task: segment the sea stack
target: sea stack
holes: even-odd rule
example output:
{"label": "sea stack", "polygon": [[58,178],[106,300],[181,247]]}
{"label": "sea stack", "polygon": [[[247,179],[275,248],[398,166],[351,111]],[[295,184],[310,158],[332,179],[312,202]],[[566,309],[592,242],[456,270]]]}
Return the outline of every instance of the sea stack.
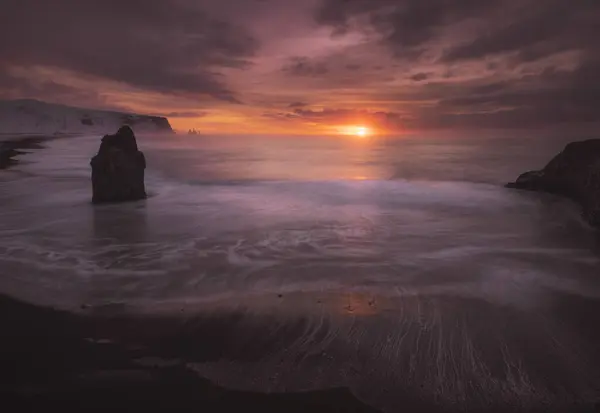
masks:
{"label": "sea stack", "polygon": [[138,150],[136,139],[133,130],[128,126],[122,126],[115,135],[107,135],[102,138],[101,144],[97,155],[91,159],[93,195],[92,202],[97,204],[102,203],[108,203],[134,201],[146,198],[144,179],[144,172],[146,165],[145,158],[142,152]]}
{"label": "sea stack", "polygon": [[583,207],[583,216],[592,226],[600,227],[600,139],[589,140],[570,143],[541,170],[527,172],[519,176],[515,182],[507,184],[507,187],[512,188],[553,193],[573,199]]}

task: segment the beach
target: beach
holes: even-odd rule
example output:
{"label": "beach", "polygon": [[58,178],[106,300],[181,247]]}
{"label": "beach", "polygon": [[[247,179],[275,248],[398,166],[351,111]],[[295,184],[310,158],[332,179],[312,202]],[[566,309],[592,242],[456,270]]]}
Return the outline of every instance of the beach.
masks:
{"label": "beach", "polygon": [[[228,390],[198,376],[177,362],[166,362],[146,356],[147,349],[122,346],[108,340],[94,339],[94,334],[109,329],[113,323],[109,320],[81,319],[65,313],[35,307],[1,296],[0,303],[2,325],[4,329],[0,365],[2,389],[0,393],[4,402],[19,406],[19,411],[53,408],[68,411],[118,409],[139,409],[154,411],[167,408],[182,411],[197,411],[199,407],[206,411],[237,411],[250,408],[268,412],[289,411],[293,412],[324,411],[375,412],[376,410],[365,406],[343,388],[312,392],[274,395]],[[160,320],[151,324],[160,330]]]}
{"label": "beach", "polygon": [[267,411],[502,412],[586,412],[595,410],[600,397],[599,318],[600,299],[598,239],[572,202],[550,195],[512,191],[501,186],[522,171],[544,164],[565,140],[502,140],[503,153],[498,151],[498,140],[433,138],[361,141],[312,140],[289,137],[263,144],[263,138],[140,137],[137,142],[147,157],[148,200],[118,205],[92,206],[88,159],[98,150],[98,136],[46,141],[44,149],[32,150],[0,176],[0,247],[3,337],[2,372],[6,397],[40,406],[72,407],[80,403],[109,407],[125,403],[152,410],[160,405],[205,407],[207,411],[232,411],[250,407]]}

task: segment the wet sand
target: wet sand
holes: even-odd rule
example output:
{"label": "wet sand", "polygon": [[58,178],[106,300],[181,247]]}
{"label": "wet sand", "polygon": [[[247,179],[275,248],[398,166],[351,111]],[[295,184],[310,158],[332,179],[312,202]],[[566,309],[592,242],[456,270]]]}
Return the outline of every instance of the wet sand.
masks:
{"label": "wet sand", "polygon": [[79,315],[35,307],[4,297],[0,302],[3,331],[0,371],[4,391],[3,399],[15,399],[24,406],[68,409],[89,406],[95,408],[128,407],[154,411],[181,407],[215,412],[248,409],[264,411],[317,412],[407,411],[412,412],[518,412],[597,412],[600,378],[598,344],[599,302],[578,297],[561,297],[550,305],[550,312],[528,314],[475,299],[424,298],[405,296],[401,301],[363,295],[312,295],[292,294],[177,306],[165,303],[145,308],[110,306],[91,308],[83,306]]}
{"label": "wet sand", "polygon": [[[147,357],[151,354],[167,353],[175,344],[158,340],[164,330],[171,330],[165,323],[149,319],[137,321],[134,336],[143,331],[150,331],[155,339],[149,341],[150,347],[123,342],[118,344],[111,340],[94,338],[122,332],[124,321],[101,317],[84,318],[53,310],[40,308],[0,296],[0,319],[3,331],[0,347],[0,397],[5,405],[19,406],[18,411],[26,411],[59,409],[63,411],[104,411],[111,410],[228,412],[233,411],[292,412],[374,412],[378,411],[360,402],[346,389],[330,389],[319,391],[273,394],[229,390],[203,379],[180,363],[161,362]],[[199,347],[193,351],[200,357],[211,357],[211,352]],[[215,346],[214,340],[197,337],[199,342],[205,342],[207,346]],[[184,350],[186,343],[182,340],[178,345]]]}

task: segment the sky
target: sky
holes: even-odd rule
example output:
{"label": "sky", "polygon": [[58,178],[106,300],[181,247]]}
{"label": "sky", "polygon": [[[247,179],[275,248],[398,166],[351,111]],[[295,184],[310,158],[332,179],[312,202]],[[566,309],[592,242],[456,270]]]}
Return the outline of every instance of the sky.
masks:
{"label": "sky", "polygon": [[214,133],[288,133],[311,134],[337,133],[349,125],[364,125],[380,133],[446,129],[543,128],[594,124],[600,121],[600,0],[143,0],[3,0],[0,16],[0,99],[30,98],[76,106],[167,116],[178,131],[191,128]]}

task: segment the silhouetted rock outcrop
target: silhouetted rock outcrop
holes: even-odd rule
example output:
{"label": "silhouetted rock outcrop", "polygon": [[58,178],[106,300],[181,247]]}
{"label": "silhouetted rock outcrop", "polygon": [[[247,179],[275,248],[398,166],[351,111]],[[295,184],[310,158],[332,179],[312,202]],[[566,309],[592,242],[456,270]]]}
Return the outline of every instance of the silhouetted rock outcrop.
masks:
{"label": "silhouetted rock outcrop", "polygon": [[515,183],[506,184],[510,188],[547,192],[569,197],[583,206],[583,214],[587,221],[594,226],[600,227],[600,139],[569,143],[562,152],[552,159],[543,170],[527,172],[519,176]]}
{"label": "silhouetted rock outcrop", "polygon": [[164,117],[151,116],[146,118],[150,120],[151,123],[155,124],[158,131],[164,131],[172,133],[174,132],[170,124],[168,119]]}
{"label": "silhouetted rock outcrop", "polygon": [[19,137],[11,140],[0,142],[0,169],[4,169],[18,162],[14,158],[26,153],[21,150],[26,149],[42,149],[41,142],[47,139],[46,137]]}
{"label": "silhouetted rock outcrop", "polygon": [[4,144],[0,143],[0,169],[3,169],[10,165],[13,159],[12,158],[20,153],[8,145],[2,145]]}
{"label": "silhouetted rock outcrop", "polygon": [[91,161],[93,192],[93,203],[100,203],[133,201],[146,198],[144,179],[144,172],[146,165],[145,158],[142,152],[138,150],[136,139],[132,129],[128,126],[122,126],[116,134],[103,136],[97,156],[93,157]]}

